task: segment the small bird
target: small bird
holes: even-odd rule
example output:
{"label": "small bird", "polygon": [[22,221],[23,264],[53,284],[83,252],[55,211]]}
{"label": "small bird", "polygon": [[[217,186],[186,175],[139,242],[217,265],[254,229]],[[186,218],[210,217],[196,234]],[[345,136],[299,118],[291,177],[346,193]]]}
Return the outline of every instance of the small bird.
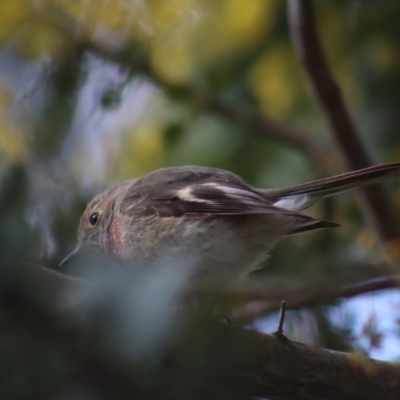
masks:
{"label": "small bird", "polygon": [[301,213],[322,198],[362,186],[374,184],[400,175],[400,162],[375,166],[295,186],[275,189],[258,189],[249,185],[238,176],[225,170],[199,166],[188,166],[159,169],[139,178],[125,181],[114,186],[94,198],[87,206],[80,220],[77,249],[60,264],[65,266],[80,253],[91,250],[107,260],[115,260],[131,269],[146,270],[153,268],[172,268],[184,261],[188,263],[184,270],[188,287],[220,290],[258,268],[266,255],[282,237],[320,229],[338,227],[337,223],[313,218]]}

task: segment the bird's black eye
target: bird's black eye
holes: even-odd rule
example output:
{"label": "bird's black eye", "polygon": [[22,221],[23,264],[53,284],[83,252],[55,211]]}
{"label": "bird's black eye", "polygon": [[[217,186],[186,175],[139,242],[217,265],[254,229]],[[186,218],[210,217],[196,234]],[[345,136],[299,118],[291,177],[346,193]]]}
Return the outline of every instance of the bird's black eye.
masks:
{"label": "bird's black eye", "polygon": [[95,226],[97,224],[99,217],[99,213],[95,212],[97,213],[94,213],[90,216],[89,221],[91,225],[91,226]]}

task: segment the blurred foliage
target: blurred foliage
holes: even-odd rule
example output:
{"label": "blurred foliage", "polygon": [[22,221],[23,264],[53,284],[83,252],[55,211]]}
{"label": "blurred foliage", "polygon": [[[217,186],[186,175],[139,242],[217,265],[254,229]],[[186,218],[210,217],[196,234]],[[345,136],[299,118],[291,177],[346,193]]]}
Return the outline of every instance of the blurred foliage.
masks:
{"label": "blurred foliage", "polygon": [[[301,130],[328,149],[326,157],[336,162],[340,155],[315,104],[310,100],[289,39],[285,4],[280,0],[153,0],[141,1],[107,0],[2,0],[0,16],[0,170],[2,215],[0,251],[4,260],[17,260],[16,254],[23,255],[24,260],[36,261],[53,268],[74,247],[76,226],[85,204],[95,193],[117,181],[138,176],[162,166],[192,164],[215,166],[231,170],[255,185],[268,187],[289,185],[320,177],[323,169],[312,164],[306,155],[265,135],[254,135],[246,124],[224,117],[207,105],[208,96]],[[368,1],[316,1],[319,28],[328,59],[372,158],[378,162],[400,161],[400,121],[398,114],[400,99],[400,28],[398,22],[400,3],[394,0]],[[366,223],[351,195],[344,195],[309,212],[342,224],[339,230],[284,239],[273,252],[269,267],[256,273],[260,280],[271,275],[337,275],[349,270],[381,263],[386,260],[376,235]],[[307,312],[308,323],[313,324],[313,342],[332,348],[351,349],[352,343],[348,330],[336,331],[324,307]],[[363,334],[371,336],[371,348],[380,344],[381,335],[373,320]],[[396,207],[400,208],[400,187],[397,182],[387,185]],[[52,354],[59,367],[67,355]],[[305,341],[304,332],[292,336]]]}

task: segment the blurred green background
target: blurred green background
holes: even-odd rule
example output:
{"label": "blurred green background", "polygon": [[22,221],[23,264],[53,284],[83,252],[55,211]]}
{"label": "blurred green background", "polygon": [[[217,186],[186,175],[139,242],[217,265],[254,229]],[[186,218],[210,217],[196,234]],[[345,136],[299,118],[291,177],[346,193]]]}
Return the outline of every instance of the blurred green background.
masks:
{"label": "blurred green background", "polygon": [[[340,154],[320,111],[309,95],[291,44],[285,2],[278,0],[34,0],[2,0],[0,8],[0,190],[2,213],[0,250],[3,266],[14,265],[22,259],[57,269],[59,261],[74,248],[80,214],[90,197],[112,184],[164,166],[192,164],[213,166],[233,171],[257,187],[275,187],[296,184],[343,171]],[[375,163],[400,161],[400,26],[398,22],[400,3],[394,0],[374,1],[344,1],[316,1],[316,16],[323,46],[333,73],[342,90],[350,112],[361,133],[363,142]],[[312,233],[282,240],[274,251],[266,269],[257,273],[259,279],[307,280],[311,277],[332,277],[378,271],[387,260],[377,235],[366,222],[352,194],[347,194],[318,205],[310,213],[340,223],[344,227],[330,232]],[[351,318],[342,329],[335,327],[327,308],[317,305],[293,315],[298,326],[311,326],[310,330],[292,328],[292,337],[337,349],[370,351],[373,347],[352,340]],[[325,162],[320,165],[298,146],[250,124],[250,116],[259,116],[287,127],[316,143]],[[396,207],[400,209],[400,186],[397,181],[387,184],[387,192]],[[221,111],[220,104],[235,108],[232,116]],[[393,307],[393,320],[399,312]]]}
{"label": "blurred green background", "polygon": [[[59,257],[73,246],[73,232],[83,205],[93,194],[115,182],[140,175],[162,166],[191,164],[214,166],[231,170],[256,186],[269,187],[291,185],[342,171],[340,152],[329,133],[319,110],[310,98],[290,43],[284,2],[259,0],[188,1],[43,1],[3,0],[2,5],[0,39],[0,102],[1,112],[0,143],[2,172],[16,166],[25,167],[30,186],[29,223],[37,232],[41,244],[37,249],[40,256]],[[331,67],[372,158],[377,163],[399,160],[398,109],[400,59],[398,45],[397,2],[324,1],[317,3],[317,18],[324,47]],[[364,223],[353,200],[346,197],[334,200],[335,206],[324,206],[317,212],[330,214],[345,227],[335,233],[335,240],[341,241],[341,254],[370,257],[376,253],[376,236]],[[300,149],[247,124],[246,115],[259,115],[301,131],[321,147],[326,163],[318,166]],[[279,261],[287,254],[299,253],[303,265],[314,265],[309,247],[316,242],[314,234],[284,242],[292,252],[275,251],[272,265],[293,264],[290,259]],[[213,102],[231,105],[245,115],[239,121],[219,113]],[[396,204],[400,203],[399,191],[392,193]]]}

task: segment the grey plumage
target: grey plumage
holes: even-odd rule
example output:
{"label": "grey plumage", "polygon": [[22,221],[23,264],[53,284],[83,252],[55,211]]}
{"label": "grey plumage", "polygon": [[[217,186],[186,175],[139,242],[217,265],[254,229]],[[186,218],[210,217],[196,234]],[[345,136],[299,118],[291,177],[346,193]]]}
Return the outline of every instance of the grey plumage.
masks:
{"label": "grey plumage", "polygon": [[[336,223],[313,218],[300,212],[308,208],[322,198],[361,186],[373,184],[399,175],[400,163],[392,163],[373,167],[282,189],[255,189],[233,173],[215,168],[186,166],[161,169],[150,173],[140,178],[123,182],[109,189],[91,201],[82,217],[78,233],[78,250],[90,244],[97,247],[106,254],[121,260],[132,268],[150,268],[164,259],[169,259],[169,265],[183,257],[193,257],[197,260],[188,271],[188,284],[216,288],[227,284],[253,270],[282,236],[318,229],[336,227]],[[95,218],[97,223],[91,225]]]}

